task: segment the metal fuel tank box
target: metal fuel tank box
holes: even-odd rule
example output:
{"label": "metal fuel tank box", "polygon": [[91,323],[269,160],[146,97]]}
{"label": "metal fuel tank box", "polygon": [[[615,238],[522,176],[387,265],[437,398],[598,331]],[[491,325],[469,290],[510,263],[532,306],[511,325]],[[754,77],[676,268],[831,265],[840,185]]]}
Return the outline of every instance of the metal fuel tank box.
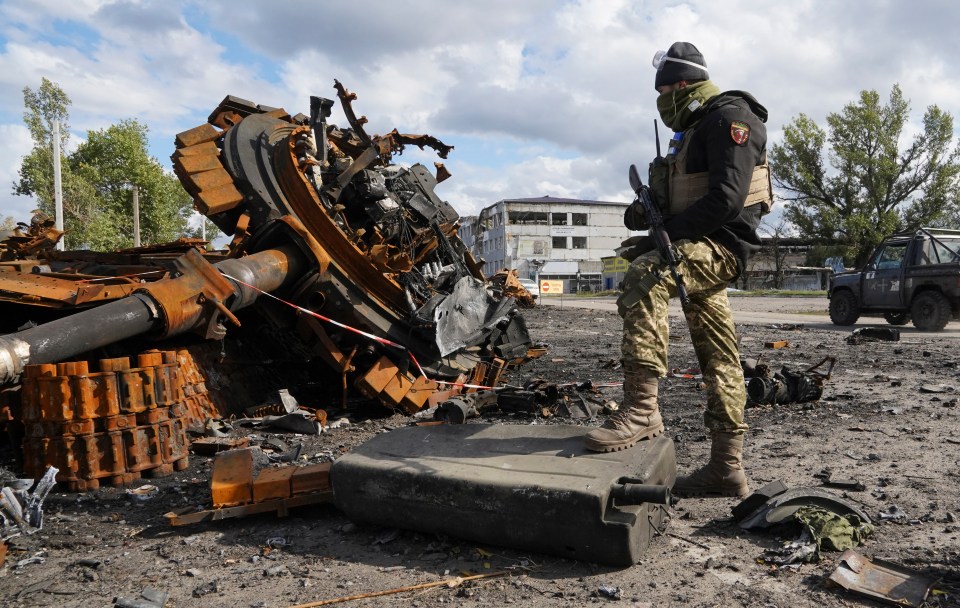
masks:
{"label": "metal fuel tank box", "polygon": [[585,451],[582,436],[591,428],[566,425],[512,425],[466,424],[399,428],[371,439],[334,462],[330,470],[335,505],[353,520],[432,533],[443,533],[481,543],[511,547],[611,565],[628,566],[636,563],[651,541],[666,526],[671,488],[676,477],[674,442],[664,435],[622,451],[603,454]]}

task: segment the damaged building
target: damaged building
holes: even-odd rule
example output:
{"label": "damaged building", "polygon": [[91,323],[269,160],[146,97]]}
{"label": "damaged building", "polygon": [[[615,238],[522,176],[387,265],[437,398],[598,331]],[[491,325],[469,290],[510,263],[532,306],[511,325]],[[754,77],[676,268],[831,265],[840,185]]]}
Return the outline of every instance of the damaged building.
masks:
{"label": "damaged building", "polygon": [[484,270],[488,275],[503,268],[516,270],[520,278],[564,281],[565,292],[594,291],[613,288],[602,283],[603,259],[615,255],[615,251],[631,233],[623,224],[623,215],[629,203],[559,198],[545,196],[536,198],[504,199],[482,209],[478,215],[463,218],[461,233],[464,242],[474,255],[485,260]]}

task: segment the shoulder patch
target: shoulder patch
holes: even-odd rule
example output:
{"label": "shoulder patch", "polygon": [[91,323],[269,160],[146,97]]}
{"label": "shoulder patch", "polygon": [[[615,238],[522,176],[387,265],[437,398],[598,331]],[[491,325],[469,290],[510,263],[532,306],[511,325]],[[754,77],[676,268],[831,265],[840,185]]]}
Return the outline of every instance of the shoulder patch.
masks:
{"label": "shoulder patch", "polygon": [[746,123],[739,121],[732,121],[730,128],[730,134],[733,141],[738,145],[744,145],[748,140],[750,131],[750,127]]}

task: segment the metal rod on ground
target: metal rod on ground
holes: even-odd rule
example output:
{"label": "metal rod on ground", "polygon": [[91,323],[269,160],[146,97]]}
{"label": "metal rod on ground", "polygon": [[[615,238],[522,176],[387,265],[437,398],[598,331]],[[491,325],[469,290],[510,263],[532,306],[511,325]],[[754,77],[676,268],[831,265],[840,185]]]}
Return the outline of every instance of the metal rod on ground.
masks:
{"label": "metal rod on ground", "polygon": [[[53,124],[52,144],[53,148],[54,195],[55,201],[55,228],[59,231],[63,231],[63,215],[62,192],[61,169],[61,152],[60,129],[59,121],[54,119]],[[56,249],[61,251],[65,249],[65,235],[56,243]]]}
{"label": "metal rod on ground", "polygon": [[510,573],[504,570],[499,572],[462,577],[403,587],[387,590],[337,598],[310,603],[291,606],[290,608],[310,608],[344,602],[412,591],[427,589],[442,586],[448,586],[453,587],[458,586],[464,582],[488,578],[498,577]]}

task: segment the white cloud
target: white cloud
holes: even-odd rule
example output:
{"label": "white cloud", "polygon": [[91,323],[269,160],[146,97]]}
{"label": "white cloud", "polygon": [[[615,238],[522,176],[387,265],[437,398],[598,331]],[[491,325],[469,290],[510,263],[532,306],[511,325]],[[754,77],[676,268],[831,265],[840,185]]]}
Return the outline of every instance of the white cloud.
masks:
{"label": "white cloud", "polygon": [[[917,132],[924,108],[934,103],[956,116],[960,113],[960,76],[951,68],[960,46],[951,29],[960,17],[960,6],[935,0],[870,4],[806,0],[772,3],[762,0],[542,0],[471,3],[425,0],[404,3],[382,0],[330,3],[306,2],[111,0],[35,0],[30,3],[0,3],[0,120],[13,124],[21,113],[21,88],[37,87],[43,75],[60,84],[72,98],[71,123],[75,136],[133,116],[150,126],[157,157],[168,158],[174,134],[199,124],[227,93],[295,112],[307,112],[309,94],[335,99],[334,77],[358,95],[355,110],[370,117],[369,132],[428,132],[457,147],[448,162],[455,176],[439,187],[453,204],[466,213],[502,198],[547,195],[622,200],[629,196],[624,175],[630,162],[643,167],[653,153],[652,122],[655,117],[652,54],[676,40],[691,40],[702,50],[719,87],[751,91],[770,111],[769,140],[776,144],[786,123],[803,111],[823,126],[825,116],[856,100],[862,89],[877,89],[885,100],[895,82],[914,106],[908,135]],[[0,177],[14,175],[20,160],[8,147],[0,156]],[[408,157],[430,165],[430,153]],[[485,158],[471,144],[482,142]],[[338,109],[333,122],[346,123]]]}
{"label": "white cloud", "polygon": [[7,217],[12,217],[17,221],[28,221],[30,217],[30,212],[37,206],[32,197],[16,196],[12,195],[13,183],[17,178],[21,159],[31,151],[33,143],[29,132],[24,125],[10,124],[0,124],[0,141],[5,142],[0,148],[0,220]]}

